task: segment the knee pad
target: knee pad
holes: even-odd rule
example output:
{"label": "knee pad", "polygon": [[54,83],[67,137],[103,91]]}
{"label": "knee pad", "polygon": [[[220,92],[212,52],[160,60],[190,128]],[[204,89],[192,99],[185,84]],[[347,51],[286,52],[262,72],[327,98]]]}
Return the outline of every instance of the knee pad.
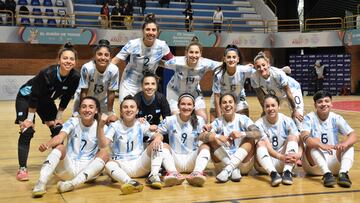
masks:
{"label": "knee pad", "polygon": [[51,135],[52,138],[60,133],[61,128],[62,130],[62,126],[63,125],[60,124],[50,127]]}
{"label": "knee pad", "polygon": [[29,144],[31,140],[32,139],[35,132],[35,130],[31,127],[29,128],[28,128],[24,131],[20,133],[19,142],[21,144]]}

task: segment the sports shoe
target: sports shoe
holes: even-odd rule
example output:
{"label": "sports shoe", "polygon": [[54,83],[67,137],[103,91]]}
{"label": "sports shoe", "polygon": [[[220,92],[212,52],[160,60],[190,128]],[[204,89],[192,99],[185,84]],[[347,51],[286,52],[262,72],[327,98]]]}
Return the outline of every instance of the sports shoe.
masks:
{"label": "sports shoe", "polygon": [[342,187],[349,188],[351,187],[352,182],[351,182],[347,172],[346,173],[342,172],[343,173],[339,173],[337,181],[337,184]]}
{"label": "sports shoe", "polygon": [[124,195],[133,193],[140,192],[142,191],[144,186],[140,183],[137,181],[132,179],[128,182],[120,186],[122,187],[120,189]]}
{"label": "sports shoe", "polygon": [[26,167],[20,167],[17,172],[16,179],[20,181],[28,181],[29,179],[29,177],[28,172]]}
{"label": "sports shoe", "polygon": [[223,183],[227,182],[232,174],[233,170],[229,170],[225,167],[216,177],[216,178],[219,183]]}
{"label": "sports shoe", "polygon": [[335,185],[336,183],[336,182],[335,178],[331,172],[328,172],[324,174],[322,179],[323,181],[323,185],[326,187],[331,187]]}
{"label": "sports shoe", "polygon": [[57,184],[57,189],[59,193],[69,192],[70,191],[74,190],[74,185],[69,181],[59,181]]}
{"label": "sports shoe", "polygon": [[240,182],[242,176],[241,175],[240,169],[238,168],[237,168],[233,170],[230,177],[230,180],[234,182]]}
{"label": "sports shoe", "polygon": [[183,175],[182,175],[176,171],[174,172],[168,172],[165,176],[163,180],[164,181],[164,185],[167,187],[169,187],[177,185],[181,185],[185,179]]}
{"label": "sports shoe", "polygon": [[276,171],[272,171],[270,175],[271,177],[271,186],[274,187],[279,186],[279,185],[282,181],[282,179],[280,175]]}
{"label": "sports shoe", "polygon": [[150,174],[148,178],[145,180],[146,184],[155,189],[161,189],[163,186],[163,184],[161,180],[159,175],[152,175]]}
{"label": "sports shoe", "polygon": [[193,171],[192,173],[187,176],[186,177],[187,182],[191,185],[194,186],[198,187],[202,187],[204,184],[206,180],[206,178],[202,172]]}
{"label": "sports shoe", "polygon": [[32,196],[35,198],[38,198],[43,196],[46,192],[46,184],[43,183],[39,181],[38,182],[34,187],[32,192]]}
{"label": "sports shoe", "polygon": [[288,170],[287,169],[284,173],[283,171],[282,182],[284,185],[291,185],[293,184],[292,173]]}

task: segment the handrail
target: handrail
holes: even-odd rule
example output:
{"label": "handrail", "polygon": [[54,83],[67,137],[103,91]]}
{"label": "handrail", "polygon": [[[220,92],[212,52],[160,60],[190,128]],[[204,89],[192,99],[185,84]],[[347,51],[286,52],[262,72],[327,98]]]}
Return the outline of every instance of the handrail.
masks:
{"label": "handrail", "polygon": [[358,28],[359,30],[360,26],[360,14],[357,15],[345,16],[344,21],[344,28],[347,29],[354,29]]}
{"label": "handrail", "polygon": [[305,19],[304,31],[309,31],[328,30],[340,30],[344,28],[344,22],[343,18],[339,17],[332,17],[330,18],[313,18]]}
{"label": "handrail", "polygon": [[[14,17],[14,13],[12,11],[8,10],[0,10],[0,14],[3,14],[10,15],[11,19],[11,25],[15,25],[14,19],[13,15]],[[6,21],[8,21],[9,17],[10,16],[6,16]]]}
{"label": "handrail", "polygon": [[274,7],[274,12],[277,17],[277,7],[273,2],[272,0],[267,1],[271,3],[270,4]]}
{"label": "handrail", "polygon": [[[54,19],[58,22],[66,22],[62,24],[57,22],[57,27],[96,27],[106,29],[141,29],[144,18],[143,16],[120,16],[121,17],[128,18],[128,24],[123,24],[121,19],[117,19],[118,16],[110,16],[109,20],[107,16],[93,13],[80,13],[76,14],[77,19],[75,21],[75,14],[67,14],[64,16],[60,16],[56,12],[54,16],[40,15],[25,15],[17,13],[17,22],[14,22],[14,25],[20,25],[20,19],[24,17],[32,19],[40,18],[45,19]],[[236,32],[240,31],[269,33],[270,32],[287,32],[294,31],[301,32],[299,21],[298,19],[267,20],[257,19],[247,19],[225,18],[222,27],[222,31],[229,32]],[[304,31],[334,30],[351,29],[355,28],[356,22],[356,18],[360,18],[360,14],[357,15],[349,16],[343,18],[339,17],[325,18],[310,18],[305,20],[304,25]],[[183,17],[165,16],[158,15],[157,18],[157,22],[162,30],[185,30],[185,21]],[[199,17],[193,19],[192,30],[196,30],[213,31],[212,17]],[[45,12],[40,13],[45,15]]]}

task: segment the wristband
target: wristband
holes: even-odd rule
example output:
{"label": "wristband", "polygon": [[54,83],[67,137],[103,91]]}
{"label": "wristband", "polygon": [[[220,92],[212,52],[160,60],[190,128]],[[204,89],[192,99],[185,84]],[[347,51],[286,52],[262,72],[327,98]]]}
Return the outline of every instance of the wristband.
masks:
{"label": "wristband", "polygon": [[33,112],[29,112],[26,120],[28,120],[32,122],[33,122],[35,115],[35,113]]}

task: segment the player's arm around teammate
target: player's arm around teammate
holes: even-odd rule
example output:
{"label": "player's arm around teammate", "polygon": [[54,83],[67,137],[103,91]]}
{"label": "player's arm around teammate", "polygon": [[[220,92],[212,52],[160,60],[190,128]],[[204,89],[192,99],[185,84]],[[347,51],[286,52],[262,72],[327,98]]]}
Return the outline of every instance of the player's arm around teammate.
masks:
{"label": "player's arm around teammate", "polygon": [[247,116],[235,113],[236,98],[231,94],[228,93],[221,96],[220,101],[220,107],[222,111],[222,116],[214,120],[211,124],[211,132],[205,132],[200,136],[200,140],[210,145],[215,168],[217,174],[216,178],[219,183],[226,183],[229,179],[235,182],[239,182],[241,178],[241,174],[247,174],[252,168],[254,163],[255,145],[255,139],[260,138],[260,132],[258,128]]}
{"label": "player's arm around teammate", "polygon": [[[58,176],[68,181],[60,181],[57,186],[59,192],[67,192],[72,190],[77,186],[96,177],[103,169],[108,158],[107,152],[100,150],[98,152],[97,128],[97,117],[100,110],[99,101],[93,97],[86,97],[81,100],[79,110],[80,116],[70,118],[64,125],[59,134],[47,142],[40,145],[39,147],[39,151],[43,152],[49,149],[52,149],[41,169],[39,180],[32,191],[33,197],[42,197],[46,192],[46,186],[49,179],[53,173],[57,174]],[[67,146],[64,146],[63,142],[67,137]]]}
{"label": "player's arm around teammate", "polygon": [[[264,116],[257,120],[255,124],[259,127],[262,138],[257,143],[256,159],[255,168],[262,173],[268,173],[271,177],[271,186],[278,186],[281,182],[286,185],[290,185],[293,183],[292,176],[292,172],[297,160],[301,158],[303,150],[302,147],[302,143],[299,138],[299,132],[293,120],[283,114],[279,113],[280,105],[279,99],[275,95],[269,94],[264,97],[264,102],[263,107],[265,114]],[[282,177],[278,174],[283,173]]]}
{"label": "player's arm around teammate", "polygon": [[[146,181],[151,187],[158,189],[162,189],[162,183],[159,176],[159,172],[163,158],[161,154],[162,148],[162,135],[156,135],[149,131],[150,126],[148,122],[139,122],[136,118],[138,111],[138,106],[133,97],[129,95],[120,103],[120,118],[117,122],[110,123],[108,129],[104,131],[104,127],[107,120],[107,116],[103,114],[99,127],[98,134],[101,149],[111,145],[112,156],[110,161],[106,163],[105,167],[106,171],[111,178],[121,183],[121,190],[123,194],[128,194],[143,191],[143,185],[132,178],[142,177],[148,174],[150,175]],[[143,141],[144,137],[149,137],[151,141],[150,145],[145,150],[143,146]]]}
{"label": "player's arm around teammate", "polygon": [[[16,111],[17,115],[15,123],[20,125],[20,134],[18,142],[18,151],[19,169],[16,176],[17,180],[24,181],[28,180],[27,162],[30,145],[30,142],[35,132],[34,128],[35,112],[39,115],[43,123],[45,123],[49,128],[51,132],[51,137],[57,135],[60,131],[63,122],[62,118],[63,112],[66,108],[70,100],[74,94],[78,85],[80,77],[78,72],[74,68],[76,64],[77,53],[71,44],[67,42],[58,52],[57,65],[52,65],[43,70],[20,88],[16,100]],[[61,98],[58,108],[56,106],[54,99]]]}
{"label": "player's arm around teammate", "polygon": [[[310,113],[305,116],[301,132],[301,136],[306,145],[304,156],[303,167],[306,173],[313,175],[323,175],[323,183],[325,187],[333,187],[336,183],[342,187],[351,187],[351,182],[348,173],[354,162],[354,145],[358,140],[357,135],[353,129],[348,124],[343,117],[331,111],[332,105],[332,97],[330,93],[325,91],[319,91],[313,96],[315,111]],[[339,141],[338,134],[339,134],[345,137],[342,141]],[[338,175],[337,182],[334,177],[333,174]]]}
{"label": "player's arm around teammate", "polygon": [[190,173],[186,178],[188,183],[193,186],[202,187],[206,181],[206,177],[203,173],[210,158],[210,153],[209,146],[199,141],[199,136],[202,132],[205,123],[203,118],[195,114],[195,99],[190,93],[183,93],[178,99],[178,103],[179,113],[165,118],[160,124],[157,131],[161,134],[168,134],[169,138],[169,144],[164,144],[163,153],[164,158],[163,163],[165,170],[166,168],[167,173],[164,179],[165,186],[169,186],[180,185],[186,179],[180,174],[181,172]]}

